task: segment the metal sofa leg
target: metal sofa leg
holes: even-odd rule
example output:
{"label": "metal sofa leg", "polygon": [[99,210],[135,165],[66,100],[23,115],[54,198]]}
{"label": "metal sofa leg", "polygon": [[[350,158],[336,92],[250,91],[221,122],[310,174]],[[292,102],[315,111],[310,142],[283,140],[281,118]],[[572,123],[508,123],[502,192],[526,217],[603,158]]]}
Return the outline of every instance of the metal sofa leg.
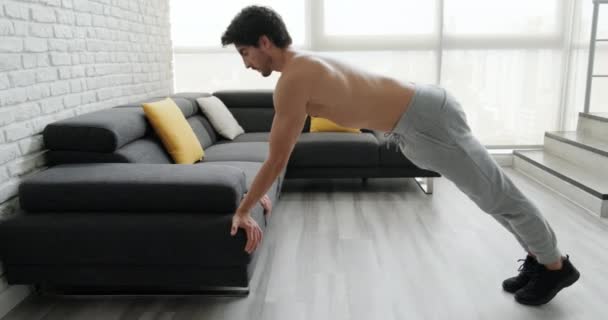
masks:
{"label": "metal sofa leg", "polygon": [[433,192],[433,186],[434,178],[432,177],[427,177],[421,178],[418,177],[414,178],[416,182],[426,195],[427,194],[432,194]]}
{"label": "metal sofa leg", "polygon": [[133,297],[146,295],[151,296],[185,296],[194,295],[217,296],[240,297],[245,297],[249,295],[250,291],[250,287],[219,286],[194,286],[187,288],[167,288],[159,287],[155,288],[135,287],[101,287],[89,286],[79,287],[56,285],[36,285],[37,289],[36,294],[44,296],[92,297],[109,295],[116,296],[133,296]]}

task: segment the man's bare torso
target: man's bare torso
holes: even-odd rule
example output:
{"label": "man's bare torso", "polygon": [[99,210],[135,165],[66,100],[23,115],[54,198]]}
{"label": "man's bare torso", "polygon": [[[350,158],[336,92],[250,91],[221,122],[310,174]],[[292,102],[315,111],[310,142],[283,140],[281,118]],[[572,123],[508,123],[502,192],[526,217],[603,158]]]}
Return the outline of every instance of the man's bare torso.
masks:
{"label": "man's bare torso", "polygon": [[348,127],[373,129],[387,132],[392,130],[401,116],[405,111],[414,93],[414,86],[410,83],[400,82],[394,79],[365,71],[331,58],[304,53],[298,53],[290,62],[283,71],[282,78],[294,72],[302,73],[300,78],[310,81],[311,87],[306,109],[309,115],[328,119],[340,125]]}

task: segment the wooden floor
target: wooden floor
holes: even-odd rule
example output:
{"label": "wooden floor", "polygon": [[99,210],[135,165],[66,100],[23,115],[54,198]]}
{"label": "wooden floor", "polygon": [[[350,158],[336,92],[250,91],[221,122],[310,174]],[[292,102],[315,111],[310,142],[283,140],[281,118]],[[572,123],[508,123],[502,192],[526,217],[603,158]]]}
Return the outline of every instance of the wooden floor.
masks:
{"label": "wooden floor", "polygon": [[505,169],[517,185],[534,200],[546,215],[557,233],[561,248],[581,271],[581,279],[573,286],[562,291],[551,303],[540,308],[521,306],[514,301],[513,296],[502,291],[500,285],[504,278],[515,274],[518,264],[516,260],[525,256],[516,241],[499,224],[483,213],[450,182],[442,178],[436,180],[434,196],[424,195],[412,179],[370,179],[365,187],[360,180],[289,180],[285,182],[283,196],[277,205],[261,250],[260,263],[252,280],[250,296],[244,297],[174,296],[105,296],[98,297],[30,296],[2,320],[40,319],[44,320],[99,319],[445,319],[605,319],[608,314],[608,222],[594,216],[511,169]]}

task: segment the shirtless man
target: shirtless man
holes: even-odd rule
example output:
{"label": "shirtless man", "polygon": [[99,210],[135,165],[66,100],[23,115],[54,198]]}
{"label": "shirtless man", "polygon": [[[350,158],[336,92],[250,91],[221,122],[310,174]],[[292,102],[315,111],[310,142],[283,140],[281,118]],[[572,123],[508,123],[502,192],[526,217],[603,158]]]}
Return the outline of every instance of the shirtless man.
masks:
{"label": "shirtless man", "polygon": [[463,109],[454,97],[438,86],[402,82],[380,75],[371,73],[329,58],[294,50],[291,46],[292,40],[281,17],[269,7],[250,6],[243,9],[231,22],[221,39],[223,46],[234,44],[246,67],[256,70],[266,77],[274,71],[281,72],[273,97],[275,111],[269,139],[269,154],[232,219],[231,236],[235,235],[241,227],[247,234],[246,252],[252,253],[263,238],[261,229],[249,213],[257,201],[264,197],[263,204],[270,204],[266,192],[286,165],[308,115],[326,118],[342,126],[373,129],[386,132],[390,141],[395,142],[406,157],[418,166],[438,172],[451,181],[484,211],[488,213],[513,234],[527,254],[518,275],[502,282],[503,290],[515,294],[515,300],[525,305],[539,305],[547,303],[562,289],[578,281],[579,273],[569,260],[560,253],[554,232],[537,208],[511,181],[470,131]]}

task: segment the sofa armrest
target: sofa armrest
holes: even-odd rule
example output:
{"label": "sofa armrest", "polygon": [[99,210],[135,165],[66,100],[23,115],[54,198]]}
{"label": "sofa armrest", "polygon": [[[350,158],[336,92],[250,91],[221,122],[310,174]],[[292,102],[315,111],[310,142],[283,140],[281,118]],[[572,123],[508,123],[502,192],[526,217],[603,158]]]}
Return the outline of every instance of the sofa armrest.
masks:
{"label": "sofa armrest", "polygon": [[22,183],[19,188],[20,206],[27,212],[189,212],[214,213],[232,213],[236,211],[246,189],[245,173],[240,168],[218,164],[206,163],[191,165],[165,164],[135,164],[112,163],[108,164],[73,164],[56,166],[34,175]]}

